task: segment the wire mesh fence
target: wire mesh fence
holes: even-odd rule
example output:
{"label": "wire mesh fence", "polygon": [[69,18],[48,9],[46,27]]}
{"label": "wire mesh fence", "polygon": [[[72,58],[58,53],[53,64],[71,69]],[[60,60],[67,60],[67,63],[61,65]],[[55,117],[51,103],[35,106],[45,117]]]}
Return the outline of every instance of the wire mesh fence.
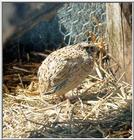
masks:
{"label": "wire mesh fence", "polygon": [[[64,40],[66,44],[73,44],[83,41],[87,41],[88,39],[87,35],[86,37],[86,32],[91,31],[95,33],[98,37],[98,35],[105,36],[106,18],[106,7],[105,3],[66,3],[58,12],[59,21],[60,29],[59,27],[60,33],[64,36]],[[65,31],[61,28],[63,24],[64,28],[65,26],[66,31]]]}
{"label": "wire mesh fence", "polygon": [[88,37],[85,32],[91,31],[95,33],[98,37],[98,35],[105,36],[106,30],[105,32],[106,26],[106,4],[104,3],[65,3],[62,7],[58,9],[57,14],[51,21],[47,22],[43,22],[38,25],[31,31],[30,40],[33,45],[44,46],[45,46],[45,48],[49,49],[49,47],[56,48],[63,44],[67,45],[74,44],[84,41],[88,41]]}
{"label": "wire mesh fence", "polygon": [[[12,56],[16,56],[17,51],[19,45],[20,46],[20,50],[25,53],[26,52],[30,50],[37,51],[42,51],[46,49],[51,50],[66,46],[66,45],[75,44],[84,41],[88,41],[89,37],[86,33],[90,31],[96,34],[96,36],[101,36],[105,37],[106,29],[106,3],[92,3],[88,2],[90,3],[41,3],[43,4],[37,3],[38,4],[32,3],[23,3],[20,9],[20,3],[19,5],[15,4],[17,10],[19,9],[22,10],[22,13],[16,10],[16,16],[12,16],[15,23],[17,23],[17,30],[21,28],[20,32],[24,33],[20,35],[15,35],[20,37],[8,43],[9,49],[8,47],[8,52],[12,53],[12,49],[13,51]],[[33,6],[37,7],[37,10],[34,10]],[[21,23],[20,25],[16,22],[18,21]],[[31,6],[32,8],[29,7]]]}

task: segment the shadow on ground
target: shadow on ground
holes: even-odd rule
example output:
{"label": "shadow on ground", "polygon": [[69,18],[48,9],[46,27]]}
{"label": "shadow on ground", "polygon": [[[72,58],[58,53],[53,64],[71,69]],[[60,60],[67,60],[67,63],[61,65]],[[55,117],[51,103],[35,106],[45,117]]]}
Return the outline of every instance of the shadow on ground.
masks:
{"label": "shadow on ground", "polygon": [[29,135],[29,138],[102,138],[106,137],[117,138],[126,138],[130,137],[131,133],[130,135],[129,130],[131,129],[132,117],[132,111],[130,106],[126,109],[125,109],[119,113],[120,114],[116,116],[112,114],[107,117],[106,119],[98,121],[88,120],[83,121],[81,120],[72,120],[72,122],[64,123],[65,122],[61,123],[56,122],[47,126],[42,126],[40,129],[31,131]]}

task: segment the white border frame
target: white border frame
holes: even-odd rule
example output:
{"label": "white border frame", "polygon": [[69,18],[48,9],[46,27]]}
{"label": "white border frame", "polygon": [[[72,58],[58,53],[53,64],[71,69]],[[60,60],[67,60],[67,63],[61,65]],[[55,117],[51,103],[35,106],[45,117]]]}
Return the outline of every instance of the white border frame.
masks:
{"label": "white border frame", "polygon": [[2,136],[2,124],[3,120],[2,117],[3,111],[2,109],[3,107],[2,108],[3,104],[2,100],[3,102],[2,97],[2,81],[3,83],[2,74],[2,69],[3,71],[2,64],[2,3],[0,3],[0,22],[1,20],[0,25],[0,67],[1,65],[0,70],[0,104],[1,102],[0,107],[0,114],[1,112],[0,116],[1,114],[0,119],[0,139]]}
{"label": "white border frame", "polygon": [[133,74],[134,68],[134,63],[133,65],[134,61],[134,55],[133,57],[134,53],[134,3],[132,3],[132,136],[134,140],[134,86],[133,88],[134,84],[134,72]]}
{"label": "white border frame", "polygon": [[[0,34],[0,50],[1,48],[0,53],[0,67],[1,65],[0,72],[0,79],[1,77],[0,83],[1,87],[0,85],[0,93],[1,91],[0,96],[1,94],[0,99],[0,104],[1,102],[0,109],[1,115],[0,119],[1,117],[0,124],[0,138],[2,138],[2,123],[3,125],[2,120],[3,122],[2,115],[3,117],[2,110],[3,106],[2,97],[2,83],[3,77],[2,73],[3,75],[2,69],[3,71],[2,67],[3,69],[2,56],[3,56],[2,53],[2,2],[106,2],[106,3],[110,2],[114,3],[112,2],[134,2],[134,0],[127,0],[129,1],[123,0],[102,0],[104,1],[96,0],[82,0],[84,1],[80,0],[62,0],[64,1],[59,0],[53,1],[55,0],[38,0],[40,1],[34,0],[13,0],[15,1],[11,0],[1,0],[0,3],[0,28],[1,26],[0,31],[1,29]],[[132,3],[132,87],[133,87],[133,86],[134,84],[134,77],[133,72],[134,68],[133,64],[134,60],[133,59],[134,59],[133,55],[134,51],[134,3]],[[132,138],[133,136],[132,140],[134,137],[134,110],[133,112],[134,108],[134,88],[133,88],[132,89],[132,95],[133,93],[132,100]],[[58,138],[47,138],[48,139],[60,139]],[[104,139],[102,138],[91,138],[94,139]],[[62,138],[65,139],[73,139],[71,138]],[[28,138],[31,139],[38,139],[36,138]],[[118,139],[116,138],[108,138],[111,139]],[[81,138],[74,138],[77,139],[83,139]],[[85,139],[91,139],[89,138],[82,138]],[[125,139],[123,138],[117,138],[120,139]],[[41,139],[45,139],[45,138],[41,138]],[[15,139],[14,137],[13,139]],[[128,139],[127,137],[126,139]]]}

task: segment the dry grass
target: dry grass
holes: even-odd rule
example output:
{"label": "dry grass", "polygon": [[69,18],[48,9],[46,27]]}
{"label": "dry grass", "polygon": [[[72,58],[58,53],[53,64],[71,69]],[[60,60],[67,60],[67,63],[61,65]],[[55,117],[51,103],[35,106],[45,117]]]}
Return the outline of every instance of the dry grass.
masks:
{"label": "dry grass", "polygon": [[45,95],[42,97],[38,94],[37,90],[38,86],[38,82],[34,80],[29,86],[25,86],[19,75],[20,85],[18,83],[17,87],[12,90],[9,90],[8,87],[4,86],[3,89],[3,138],[22,138],[26,137],[29,138],[33,137],[54,138],[63,138],[68,137],[78,138],[82,137],[89,138],[116,138],[125,138],[132,137],[132,130],[131,126],[132,120],[132,108],[131,110],[132,102],[132,86],[129,84],[121,80],[122,76],[119,80],[115,80],[111,75],[107,74],[105,80],[102,80],[98,77],[89,76],[78,88],[71,91],[66,95],[69,99],[62,100],[52,96],[53,95]]}

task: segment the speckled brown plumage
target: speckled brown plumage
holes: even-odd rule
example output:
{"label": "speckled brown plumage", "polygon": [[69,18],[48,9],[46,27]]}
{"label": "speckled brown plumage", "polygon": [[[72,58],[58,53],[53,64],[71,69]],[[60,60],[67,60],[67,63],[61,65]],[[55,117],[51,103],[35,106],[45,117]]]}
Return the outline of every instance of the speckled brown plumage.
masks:
{"label": "speckled brown plumage", "polygon": [[93,44],[92,45],[84,42],[74,45],[67,46],[51,53],[48,57],[44,60],[39,68],[38,73],[39,83],[39,87],[41,94],[50,94],[55,93],[55,95],[63,95],[69,91],[75,88],[92,72],[94,64],[94,60],[93,58],[96,54],[97,47]]}

